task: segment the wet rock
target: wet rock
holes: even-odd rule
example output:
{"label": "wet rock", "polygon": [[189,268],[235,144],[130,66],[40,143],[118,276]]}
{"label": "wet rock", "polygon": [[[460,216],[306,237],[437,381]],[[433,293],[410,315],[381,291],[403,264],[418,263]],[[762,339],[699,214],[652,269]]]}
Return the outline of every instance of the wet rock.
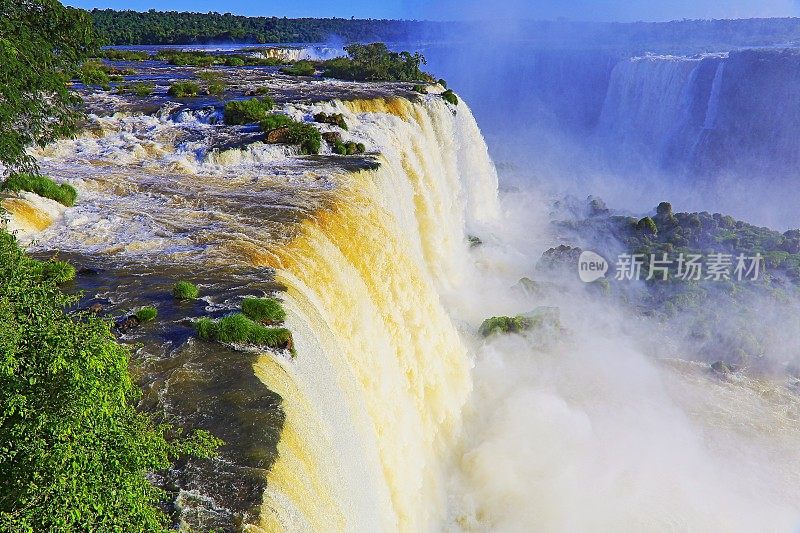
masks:
{"label": "wet rock", "polygon": [[578,247],[574,247],[562,244],[557,247],[551,248],[545,251],[542,255],[537,264],[537,269],[542,270],[557,270],[565,268],[571,270],[577,269],[578,260],[583,250]]}
{"label": "wet rock", "polygon": [[99,314],[103,312],[103,308],[102,304],[98,303],[96,303],[92,305],[86,310],[94,314]]}
{"label": "wet rock", "polygon": [[476,247],[482,244],[482,240],[478,237],[473,235],[468,235],[467,239],[471,248]]}
{"label": "wet rock", "polygon": [[116,323],[116,327],[120,333],[125,334],[137,328],[140,324],[139,320],[135,315],[131,315],[122,318]]}
{"label": "wet rock", "polygon": [[710,364],[710,368],[716,373],[720,375],[726,375],[731,374],[735,372],[735,366],[731,364],[727,363],[723,361],[717,361]]}
{"label": "wet rock", "polygon": [[93,276],[98,274],[99,272],[95,269],[88,267],[83,267],[78,270],[77,274],[80,276]]}
{"label": "wet rock", "polygon": [[321,135],[323,140],[329,144],[333,145],[334,144],[343,142],[342,141],[340,132],[323,132]]}
{"label": "wet rock", "polygon": [[267,143],[280,144],[290,144],[289,135],[289,128],[286,126],[269,131],[264,138]]}

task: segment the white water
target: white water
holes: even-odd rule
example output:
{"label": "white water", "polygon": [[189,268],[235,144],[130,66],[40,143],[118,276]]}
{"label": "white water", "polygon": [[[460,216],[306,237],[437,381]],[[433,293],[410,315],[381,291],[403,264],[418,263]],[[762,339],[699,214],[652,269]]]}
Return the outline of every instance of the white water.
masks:
{"label": "white water", "polygon": [[[297,116],[319,110],[344,112],[351,127],[346,136],[382,153],[379,170],[325,177],[306,172],[290,152],[263,157],[249,150],[211,156],[199,145],[179,141],[184,131],[208,128],[203,120],[116,116],[100,121],[106,133],[62,142],[39,154],[46,167],[78,186],[81,201],[41,237],[45,244],[81,250],[204,260],[239,261],[244,249],[251,263],[275,265],[287,287],[288,326],[294,331],[298,356],[292,361],[265,354],[255,367],[256,375],[283,397],[287,420],[265,494],[261,528],[271,531],[533,531],[786,531],[799,524],[800,442],[797,399],[780,384],[745,380],[721,381],[706,374],[700,365],[672,363],[671,344],[655,337],[647,322],[627,317],[581,293],[569,292],[534,298],[511,289],[521,276],[532,276],[535,259],[551,243],[545,201],[528,192],[497,195],[497,178],[481,135],[465,103],[454,109],[431,96],[420,104],[398,99],[325,104],[286,109]],[[332,201],[308,219],[286,247],[279,227],[243,213],[262,204],[278,204],[275,189],[289,185],[297,197],[314,188],[335,190]],[[514,336],[484,341],[474,334],[483,317],[527,311],[538,305],[559,305],[566,330],[560,338]],[[486,244],[470,252],[465,235],[478,234]]]}
{"label": "white water", "polygon": [[[350,104],[359,127],[385,155],[381,170],[342,178],[338,205],[309,225],[276,261],[289,290],[290,326],[296,333],[299,358],[290,364],[263,359],[255,371],[269,386],[284,393],[288,438],[279,445],[280,458],[269,478],[262,519],[265,530],[532,531],[785,531],[800,523],[800,433],[795,424],[798,400],[779,383],[716,380],[699,365],[669,361],[678,354],[646,322],[632,323],[615,310],[573,291],[533,299],[510,289],[521,275],[531,275],[536,256],[549,244],[542,200],[527,194],[505,194],[501,210],[495,203],[496,178],[480,135],[465,105],[454,116],[439,100],[421,104],[374,102]],[[483,341],[473,335],[482,318],[495,314],[515,314],[543,304],[560,306],[566,330],[560,339],[514,336]],[[469,225],[488,243],[468,255],[464,238]]]}

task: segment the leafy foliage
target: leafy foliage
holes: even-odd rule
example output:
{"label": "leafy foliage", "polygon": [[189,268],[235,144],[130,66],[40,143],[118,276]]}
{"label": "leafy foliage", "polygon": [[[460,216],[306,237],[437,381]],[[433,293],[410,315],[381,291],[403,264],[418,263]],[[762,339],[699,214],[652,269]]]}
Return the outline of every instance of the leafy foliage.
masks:
{"label": "leafy foliage", "polygon": [[441,95],[443,99],[452,105],[458,105],[459,100],[453,91],[449,89],[445,90]]}
{"label": "leafy foliage", "polygon": [[288,130],[286,136],[287,141],[291,144],[295,144],[300,145],[301,153],[306,154],[318,154],[321,147],[322,138],[320,132],[315,127],[310,124],[298,122],[293,122],[287,126]]}
{"label": "leafy foliage", "polygon": [[91,12],[97,31],[111,44],[172,44],[226,42],[286,43],[295,42],[323,42],[332,35],[336,35],[348,42],[378,40],[398,41],[407,38],[409,27],[419,24],[389,20],[367,20],[334,18],[330,19],[314,18],[293,19],[273,17],[249,17],[215,13],[160,12],[153,10],[147,12],[104,10],[95,9]]}
{"label": "leafy foliage", "polygon": [[90,16],[86,12],[63,6],[56,0],[0,0],[0,117],[0,162],[11,172],[34,172],[37,168],[34,160],[25,150],[32,145],[43,145],[75,132],[81,114],[75,105],[80,101],[77,95],[69,90],[67,83],[82,61],[96,50],[97,44]]}
{"label": "leafy foliage", "polygon": [[295,122],[288,116],[283,114],[275,113],[266,116],[260,123],[261,131],[267,132],[286,126]]}
{"label": "leafy foliage", "polygon": [[128,373],[129,351],[114,341],[108,323],[90,313],[66,314],[64,309],[75,304],[78,298],[61,293],[54,280],[42,279],[40,264],[24,254],[10,234],[0,231],[0,531],[166,531],[167,518],[157,505],[166,494],[149,483],[146,474],[168,468],[176,458],[186,455],[209,457],[221,442],[202,430],[188,436],[166,424],[158,424],[135,409],[140,393]]}
{"label": "leafy foliage", "polygon": [[305,60],[301,60],[287,67],[282,68],[281,72],[285,74],[297,76],[313,76],[316,71],[314,64],[310,61]]}
{"label": "leafy foliage", "polygon": [[68,207],[73,206],[77,196],[77,192],[70,184],[56,184],[53,180],[46,176],[36,174],[23,173],[10,175],[0,187],[1,189],[15,192],[26,191],[32,192],[40,196],[54,200]]}
{"label": "leafy foliage", "polygon": [[168,88],[167,94],[178,98],[191,97],[195,97],[199,95],[200,91],[200,87],[196,82],[188,81],[179,81],[174,83]]}
{"label": "leafy foliage", "polygon": [[418,53],[402,52],[391,52],[385,43],[376,42],[369,44],[352,44],[344,48],[349,57],[342,57],[329,60],[323,63],[323,76],[349,80],[364,81],[410,81],[429,80],[430,76],[420,71],[420,66],[426,63],[425,57]]}
{"label": "leafy foliage", "polygon": [[225,105],[224,112],[224,123],[231,125],[238,125],[262,121],[266,119],[269,113],[274,106],[274,100],[268,97],[262,98],[254,98],[247,100],[238,100],[229,102]]}

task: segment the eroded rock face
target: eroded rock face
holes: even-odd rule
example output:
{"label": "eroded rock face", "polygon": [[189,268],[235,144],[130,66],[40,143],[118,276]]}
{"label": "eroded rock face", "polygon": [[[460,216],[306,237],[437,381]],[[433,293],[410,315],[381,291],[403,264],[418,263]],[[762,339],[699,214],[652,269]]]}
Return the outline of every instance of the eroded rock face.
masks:
{"label": "eroded rock face", "polygon": [[288,134],[289,132],[289,128],[285,126],[270,131],[266,133],[265,138],[266,143],[280,144],[289,144]]}

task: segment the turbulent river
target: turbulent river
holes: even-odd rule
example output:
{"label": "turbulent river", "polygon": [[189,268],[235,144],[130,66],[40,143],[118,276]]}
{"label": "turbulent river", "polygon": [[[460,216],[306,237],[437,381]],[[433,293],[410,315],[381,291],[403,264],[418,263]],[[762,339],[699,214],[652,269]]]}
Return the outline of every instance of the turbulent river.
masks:
{"label": "turbulent river", "polygon": [[[583,290],[569,289],[539,293],[522,290],[517,281],[533,274],[536,259],[558,240],[550,228],[547,201],[530,190],[498,191],[498,176],[468,103],[451,106],[436,95],[421,96],[391,84],[357,88],[338,82],[291,82],[276,74],[270,79],[284,113],[306,120],[319,111],[342,113],[349,127],[343,138],[365,143],[365,156],[300,156],[293,147],[252,142],[250,129],[221,126],[215,104],[185,106],[161,95],[150,104],[105,94],[87,97],[94,114],[85,133],[37,151],[42,171],[79,189],[78,204],[68,210],[30,194],[5,202],[14,226],[37,254],[60,254],[82,268],[75,287],[85,291],[84,304],[100,303],[113,315],[146,303],[159,307],[159,320],[122,337],[136,346],[133,367],[145,391],[143,406],[172,419],[212,430],[227,442],[219,459],[181,464],[157,480],[175,493],[175,517],[185,527],[259,531],[786,531],[800,524],[800,402],[784,383],[764,378],[719,379],[658,335],[645,318],[628,316]],[[193,335],[193,319],[230,313],[244,296],[275,293],[284,300],[297,354],[202,342]],[[476,331],[487,316],[525,312],[542,305],[560,308],[561,330],[483,340]],[[204,297],[193,305],[173,302],[168,291],[178,278],[198,281]],[[470,248],[471,235],[479,236],[484,244]]]}

